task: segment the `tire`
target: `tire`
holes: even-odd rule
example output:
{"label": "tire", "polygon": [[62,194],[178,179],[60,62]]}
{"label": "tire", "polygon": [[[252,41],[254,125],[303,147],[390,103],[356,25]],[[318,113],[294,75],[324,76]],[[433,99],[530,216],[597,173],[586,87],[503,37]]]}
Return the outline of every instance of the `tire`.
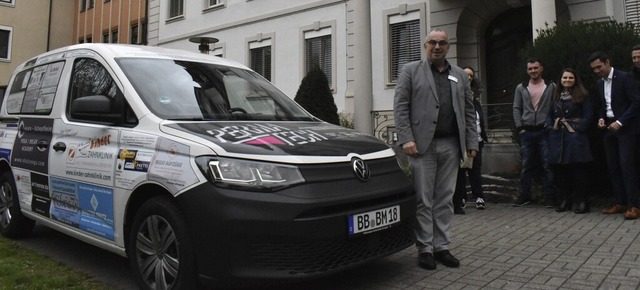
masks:
{"label": "tire", "polygon": [[127,250],[129,262],[136,281],[140,289],[196,289],[200,288],[197,278],[195,255],[188,231],[188,227],[185,219],[177,206],[173,204],[169,198],[159,196],[146,201],[137,212],[134,218],[127,243]]}
{"label": "tire", "polygon": [[0,177],[0,232],[3,236],[14,239],[26,237],[30,235],[36,222],[24,216],[21,211],[14,179],[11,172],[5,172]]}

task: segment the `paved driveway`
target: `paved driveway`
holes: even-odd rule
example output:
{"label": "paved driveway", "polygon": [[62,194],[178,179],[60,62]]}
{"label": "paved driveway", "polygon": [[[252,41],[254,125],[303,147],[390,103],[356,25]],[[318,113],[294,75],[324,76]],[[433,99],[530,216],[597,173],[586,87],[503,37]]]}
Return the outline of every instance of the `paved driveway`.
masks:
{"label": "paved driveway", "polygon": [[[631,221],[625,220],[622,215],[603,215],[596,207],[590,214],[576,215],[571,212],[561,213],[537,205],[515,208],[507,204],[488,203],[488,208],[483,211],[468,207],[466,215],[455,215],[452,253],[461,260],[461,267],[456,269],[447,268],[439,264],[436,271],[423,270],[416,266],[416,250],[412,247],[379,261],[346,272],[305,283],[264,287],[259,289],[481,289],[640,289],[640,220]],[[114,284],[114,289],[135,289],[125,259],[77,241],[47,229],[38,227],[34,238],[20,242],[64,263],[87,272],[108,283]]]}

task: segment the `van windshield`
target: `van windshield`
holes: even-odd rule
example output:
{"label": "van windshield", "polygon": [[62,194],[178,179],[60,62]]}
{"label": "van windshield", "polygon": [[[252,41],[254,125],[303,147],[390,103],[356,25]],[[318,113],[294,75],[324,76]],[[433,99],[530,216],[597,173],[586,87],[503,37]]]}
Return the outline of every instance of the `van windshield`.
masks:
{"label": "van windshield", "polygon": [[146,106],[158,117],[169,120],[263,120],[267,121],[282,120],[310,121],[315,119],[305,111],[297,104],[257,73],[248,70],[211,64],[177,60],[140,58],[121,58],[117,61]]}

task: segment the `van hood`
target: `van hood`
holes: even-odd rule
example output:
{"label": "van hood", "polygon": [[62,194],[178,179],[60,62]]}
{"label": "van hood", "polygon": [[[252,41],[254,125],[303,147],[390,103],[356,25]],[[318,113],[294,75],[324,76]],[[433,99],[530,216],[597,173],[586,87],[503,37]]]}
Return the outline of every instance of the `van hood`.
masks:
{"label": "van hood", "polygon": [[214,122],[186,122],[164,123],[160,129],[166,131],[163,126],[198,136],[214,143],[228,153],[242,154],[277,155],[320,156],[346,156],[350,154],[357,154],[361,155],[388,150],[389,146],[373,136],[342,127],[326,123],[312,122],[245,122],[231,121],[225,122],[218,121]]}

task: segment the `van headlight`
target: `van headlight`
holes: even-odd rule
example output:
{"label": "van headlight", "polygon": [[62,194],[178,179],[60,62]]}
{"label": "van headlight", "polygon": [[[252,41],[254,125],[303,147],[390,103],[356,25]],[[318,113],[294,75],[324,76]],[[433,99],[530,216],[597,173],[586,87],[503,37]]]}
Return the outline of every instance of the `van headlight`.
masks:
{"label": "van headlight", "polygon": [[297,166],[285,164],[263,162],[226,158],[199,157],[195,159],[200,168],[214,184],[225,187],[241,187],[249,190],[268,191],[272,191],[302,183],[305,181]]}

